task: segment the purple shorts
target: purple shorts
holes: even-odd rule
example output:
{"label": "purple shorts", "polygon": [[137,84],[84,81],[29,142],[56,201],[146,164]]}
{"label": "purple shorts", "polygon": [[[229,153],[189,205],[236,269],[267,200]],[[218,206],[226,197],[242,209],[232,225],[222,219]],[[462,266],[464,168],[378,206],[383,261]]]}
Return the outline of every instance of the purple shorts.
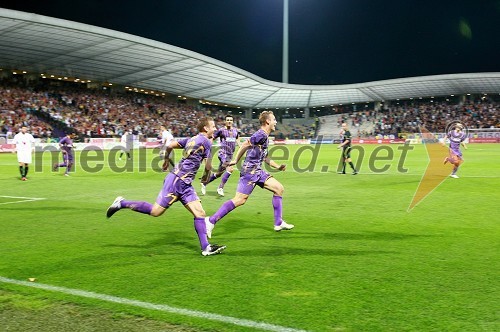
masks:
{"label": "purple shorts", "polygon": [[264,187],[264,184],[272,175],[263,170],[259,170],[249,173],[241,173],[237,188],[237,192],[243,194],[250,195],[254,189],[255,185],[257,185],[262,188]]}
{"label": "purple shorts", "polygon": [[461,159],[462,159],[463,154],[462,153],[459,149],[450,149],[450,155],[455,155]]}
{"label": "purple shorts", "polygon": [[164,180],[163,186],[157,197],[156,202],[159,205],[165,208],[169,207],[178,200],[184,205],[185,205],[193,201],[200,200],[196,193],[192,185],[184,182],[178,177],[172,173],[169,173]]}
{"label": "purple shorts", "polygon": [[73,153],[71,152],[67,152],[69,153],[63,153],[63,161],[66,163],[73,163],[74,159]]}

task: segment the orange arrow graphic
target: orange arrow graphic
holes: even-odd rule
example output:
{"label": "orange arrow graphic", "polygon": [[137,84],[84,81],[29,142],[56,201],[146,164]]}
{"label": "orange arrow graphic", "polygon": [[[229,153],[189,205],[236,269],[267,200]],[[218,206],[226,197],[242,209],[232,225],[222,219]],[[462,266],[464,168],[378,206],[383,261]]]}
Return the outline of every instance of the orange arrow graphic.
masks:
{"label": "orange arrow graphic", "polygon": [[444,159],[448,154],[447,148],[443,147],[435,135],[423,127],[420,127],[423,142],[428,155],[429,161],[425,172],[421,180],[410,205],[407,212],[409,212],[435,189],[449,176],[450,172],[449,167],[444,166],[443,163]]}

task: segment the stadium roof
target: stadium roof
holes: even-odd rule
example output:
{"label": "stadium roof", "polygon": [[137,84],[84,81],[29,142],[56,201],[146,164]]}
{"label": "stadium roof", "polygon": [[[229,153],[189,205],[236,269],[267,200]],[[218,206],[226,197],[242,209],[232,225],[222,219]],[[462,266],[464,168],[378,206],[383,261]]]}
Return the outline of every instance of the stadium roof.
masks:
{"label": "stadium roof", "polygon": [[500,72],[440,75],[406,78],[345,85],[304,85],[288,84],[266,80],[248,72],[212,58],[184,49],[152,40],[95,26],[34,14],[0,8],[0,68],[72,77],[165,92],[217,103],[252,108],[308,107],[437,96],[456,95],[470,93],[500,93]]}

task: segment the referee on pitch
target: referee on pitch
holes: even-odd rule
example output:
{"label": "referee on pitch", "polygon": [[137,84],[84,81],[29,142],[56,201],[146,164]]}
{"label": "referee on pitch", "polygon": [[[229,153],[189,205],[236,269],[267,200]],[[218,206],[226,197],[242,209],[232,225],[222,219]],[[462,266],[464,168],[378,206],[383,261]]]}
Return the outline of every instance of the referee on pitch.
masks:
{"label": "referee on pitch", "polygon": [[358,172],[355,168],[353,164],[350,156],[351,150],[351,144],[352,136],[349,130],[347,123],[342,123],[342,129],[340,133],[342,142],[337,148],[338,149],[342,148],[342,170],[338,173],[341,174],[346,174],[345,172],[346,166],[346,162],[348,162],[353,171],[352,175],[354,175],[358,174]]}

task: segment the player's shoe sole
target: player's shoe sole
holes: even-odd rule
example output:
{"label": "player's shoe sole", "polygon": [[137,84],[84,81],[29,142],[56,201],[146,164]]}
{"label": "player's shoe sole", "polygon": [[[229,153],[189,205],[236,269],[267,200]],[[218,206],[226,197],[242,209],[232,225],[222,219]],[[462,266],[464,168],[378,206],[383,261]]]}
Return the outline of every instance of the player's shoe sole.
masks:
{"label": "player's shoe sole", "polygon": [[208,256],[218,254],[222,252],[226,247],[225,245],[221,245],[213,244],[211,245],[210,245],[202,251],[202,255],[204,256]]}
{"label": "player's shoe sole", "polygon": [[115,214],[115,213],[121,209],[121,201],[125,200],[124,199],[123,197],[119,196],[118,196],[108,208],[106,212],[106,217],[109,218]]}

